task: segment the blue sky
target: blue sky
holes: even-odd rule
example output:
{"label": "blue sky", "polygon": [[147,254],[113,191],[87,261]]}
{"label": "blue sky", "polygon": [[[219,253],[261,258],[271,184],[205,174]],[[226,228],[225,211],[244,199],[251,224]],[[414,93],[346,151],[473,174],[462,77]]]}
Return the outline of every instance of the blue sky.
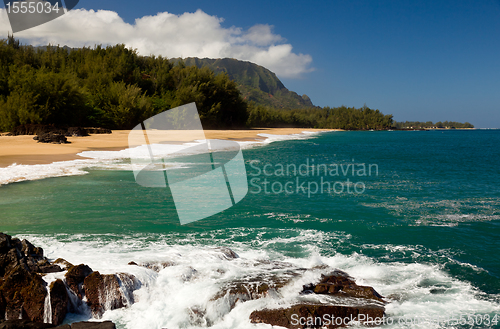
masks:
{"label": "blue sky", "polygon": [[[184,29],[182,43],[193,36],[193,42],[171,52],[172,56],[180,52],[185,57],[200,54],[221,54],[253,61],[275,70],[285,86],[298,93],[309,95],[316,106],[368,106],[393,115],[396,121],[414,120],[425,121],[468,121],[479,127],[500,127],[500,1],[311,1],[307,2],[269,1],[236,2],[232,1],[149,1],[145,2],[81,0],[76,9],[114,11],[127,25],[134,26],[136,19],[168,12],[182,18],[175,21],[173,29]],[[60,43],[77,42],[128,43],[126,34],[116,33],[108,37],[81,39],[86,30],[72,36],[47,28],[52,22],[39,30],[19,33],[18,37],[33,43],[53,42]],[[130,44],[134,47],[169,57],[169,49],[175,48],[175,44],[166,42],[170,38],[152,24],[136,33],[146,33],[143,45],[138,35]],[[185,27],[183,21],[206,24],[207,35],[197,39]],[[230,51],[213,50],[222,39],[231,44]],[[196,43],[212,37],[220,34],[201,50],[196,48]],[[183,13],[195,13],[199,8],[203,12],[189,17]],[[113,25],[118,17],[108,18],[106,22]],[[100,25],[104,36],[108,29]],[[244,54],[246,49],[254,55]],[[154,39],[152,35],[157,33],[159,38]],[[167,43],[163,49],[160,43]],[[156,44],[146,46],[147,42]]]}

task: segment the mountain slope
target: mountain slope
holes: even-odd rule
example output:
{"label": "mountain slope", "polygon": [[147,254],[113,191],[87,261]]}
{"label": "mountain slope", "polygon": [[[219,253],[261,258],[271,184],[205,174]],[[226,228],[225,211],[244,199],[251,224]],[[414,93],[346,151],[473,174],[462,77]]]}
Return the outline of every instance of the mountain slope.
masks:
{"label": "mountain slope", "polygon": [[[274,108],[288,108],[290,109],[303,108],[315,107],[307,95],[301,96],[294,92],[287,89],[274,73],[263,67],[249,62],[226,58],[222,59],[196,58],[184,58],[184,63],[188,66],[194,65],[200,68],[206,66],[217,74],[223,72],[227,73],[229,77],[237,83],[240,91],[245,99],[261,105],[270,106]],[[173,59],[175,63],[181,59]]]}

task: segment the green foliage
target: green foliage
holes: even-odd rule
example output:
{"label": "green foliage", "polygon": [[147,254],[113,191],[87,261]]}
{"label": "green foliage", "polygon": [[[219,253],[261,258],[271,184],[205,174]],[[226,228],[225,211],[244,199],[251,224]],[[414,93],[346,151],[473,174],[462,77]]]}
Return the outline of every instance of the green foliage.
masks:
{"label": "green foliage", "polygon": [[139,87],[135,85],[128,85],[121,81],[119,82],[113,82],[108,86],[106,95],[103,99],[104,103],[101,105],[103,110],[102,115],[102,122],[107,126],[113,126],[119,129],[131,129],[138,123],[148,118],[151,114],[152,100],[144,95]]}
{"label": "green foliage", "polygon": [[20,124],[39,123],[50,123],[58,125],[83,125],[85,120],[87,109],[84,104],[84,97],[73,75],[67,74],[58,74],[45,69],[44,67],[37,70],[29,65],[19,66],[11,65],[8,72],[7,87],[8,94],[4,95],[5,101],[0,108],[1,126],[4,130],[8,130]]}
{"label": "green foliage", "polygon": [[441,121],[434,123],[430,121],[426,122],[412,121],[407,121],[405,122],[395,122],[394,127],[398,129],[421,129],[438,128],[459,129],[470,128],[474,128],[474,126],[468,122],[463,123],[450,121],[441,122]]}
{"label": "green foliage", "polygon": [[[310,99],[306,95],[300,96],[294,92],[288,90],[274,73],[263,67],[253,63],[226,58],[222,59],[211,59],[187,58],[183,60],[186,65],[194,65],[200,68],[207,67],[217,74],[222,73],[227,74],[231,80],[236,82],[238,88],[245,100],[253,102],[257,104],[274,108],[291,109],[303,108],[304,109],[314,107]],[[173,62],[179,61],[179,59],[174,59]]]}
{"label": "green foliage", "polygon": [[247,104],[242,98],[235,83],[225,74],[216,75],[207,68],[201,69],[194,66],[174,65],[168,60],[161,57],[142,57],[137,55],[136,51],[127,49],[123,44],[110,47],[102,47],[74,49],[50,46],[38,48],[20,45],[11,35],[8,40],[0,40],[0,130],[7,131],[20,124],[33,123],[64,125],[95,125],[115,129],[129,129],[151,116],[174,107],[192,102],[196,102],[203,125],[207,128],[227,128],[244,127],[248,117]]}
{"label": "green foliage", "polygon": [[170,61],[162,57],[144,57],[122,45],[75,49],[51,46],[37,48],[22,45],[10,34],[7,40],[0,40],[0,131],[7,131],[20,124],[38,123],[65,126],[80,126],[93,125],[116,129],[130,129],[142,121],[160,112],[192,102],[196,103],[204,127],[213,129],[249,127],[300,127],[357,130],[400,128],[411,127],[422,128],[426,127],[473,128],[470,123],[444,122],[416,122],[394,123],[391,116],[365,106],[359,109],[351,107],[324,108],[314,107],[307,95],[301,96],[286,89],[274,73],[258,65],[231,59],[191,59]]}
{"label": "green foliage", "polygon": [[374,110],[364,107],[359,109],[353,108],[348,108],[344,106],[333,108],[328,107],[320,109],[315,108],[287,110],[270,108],[252,104],[249,113],[248,125],[252,126],[267,127],[300,127],[353,130],[388,129],[393,125],[392,115],[384,115],[378,110]]}

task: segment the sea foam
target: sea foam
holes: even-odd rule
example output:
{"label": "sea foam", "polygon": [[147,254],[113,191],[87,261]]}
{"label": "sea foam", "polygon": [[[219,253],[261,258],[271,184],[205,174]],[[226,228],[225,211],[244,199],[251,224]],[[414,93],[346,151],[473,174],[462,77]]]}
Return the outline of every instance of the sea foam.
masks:
{"label": "sea foam", "polygon": [[[130,163],[130,158],[129,149],[115,151],[85,151],[77,154],[85,159],[77,160],[56,162],[49,164],[27,165],[23,165],[15,163],[7,167],[0,168],[0,186],[18,182],[43,179],[53,177],[59,177],[80,175],[84,175],[88,173],[85,169],[92,168],[107,170],[123,170],[132,171],[133,167]],[[261,140],[251,141],[238,141],[242,149],[246,149],[266,145],[276,141],[299,140],[311,138],[321,133],[305,131],[299,134],[284,135],[258,134],[265,139]],[[166,157],[177,151],[201,142],[200,140],[192,143],[185,143],[181,145],[161,144],[156,144],[152,145],[157,155],[163,155]],[[142,152],[133,152],[146,161],[149,157],[149,153],[146,147],[138,147]],[[177,163],[171,168],[178,168],[179,164]]]}
{"label": "sea foam", "polygon": [[[141,281],[142,287],[134,292],[135,303],[129,307],[105,312],[103,319],[114,321],[121,328],[200,328],[208,326],[215,328],[251,328],[249,317],[254,310],[289,306],[297,302],[303,285],[320,280],[321,270],[311,270],[296,278],[279,291],[280,295],[237,303],[233,310],[225,299],[213,300],[215,296],[226,283],[251,277],[264,277],[274,271],[273,267],[279,266],[281,271],[293,271],[299,268],[337,268],[347,272],[356,279],[358,284],[372,286],[390,302],[386,306],[386,315],[397,322],[383,328],[443,328],[442,323],[401,324],[401,320],[407,322],[413,319],[436,318],[453,313],[457,315],[468,314],[482,315],[500,313],[499,301],[486,300],[470,283],[458,280],[446,273],[437,265],[421,263],[381,262],[360,253],[346,255],[339,253],[327,256],[321,254],[316,241],[344,238],[341,233],[329,233],[313,230],[292,230],[297,234],[289,237],[261,238],[266,229],[234,229],[220,232],[185,234],[157,234],[121,236],[107,235],[66,235],[47,236],[31,235],[21,236],[46,249],[49,258],[62,257],[75,264],[86,263],[95,271],[107,274],[124,272],[133,274]],[[272,247],[276,244],[296,245],[298,243],[309,245],[310,252],[303,257],[289,257]],[[160,263],[167,261],[170,265],[157,272],[144,267],[127,265],[130,260],[137,262]],[[236,259],[227,260],[217,248],[228,245],[240,256]],[[241,238],[247,235],[260,237],[254,240]],[[377,247],[391,250],[396,247],[388,245]],[[231,236],[240,238],[232,240]]]}

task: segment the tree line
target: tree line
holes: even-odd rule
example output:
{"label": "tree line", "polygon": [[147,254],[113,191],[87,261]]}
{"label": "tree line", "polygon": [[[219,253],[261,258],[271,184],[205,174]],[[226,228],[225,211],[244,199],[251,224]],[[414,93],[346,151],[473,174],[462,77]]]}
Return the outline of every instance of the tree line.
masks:
{"label": "tree line", "polygon": [[298,127],[353,130],[368,130],[375,129],[379,130],[392,128],[393,122],[393,115],[385,115],[378,110],[371,109],[365,106],[361,108],[348,107],[344,106],[334,108],[326,107],[322,108],[300,109],[294,109],[290,110],[284,109],[277,109],[251,104],[249,111],[248,125],[256,127]]}
{"label": "tree line", "polygon": [[248,105],[242,98],[235,83],[224,74],[216,75],[207,68],[199,69],[193,66],[186,66],[181,62],[174,66],[167,58],[138,56],[134,50],[129,50],[123,45],[104,47],[73,49],[49,46],[43,49],[19,45],[19,41],[10,36],[7,40],[0,40],[0,130],[7,131],[18,125],[25,124],[48,124],[72,126],[97,126],[115,129],[130,129],[142,121],[162,111],[192,102],[196,102],[202,122],[206,128],[236,128],[245,126],[248,116]]}
{"label": "tree line", "polygon": [[[183,61],[173,62],[161,56],[139,56],[135,50],[128,49],[124,45],[87,47],[75,49],[56,46],[37,48],[22,45],[12,36],[0,41],[0,131],[8,131],[21,124],[50,124],[58,126],[94,126],[112,129],[130,129],[149,117],[169,109],[192,102],[196,103],[203,126],[207,129],[219,129],[257,127],[289,127],[361,130],[401,128],[409,123],[395,123],[392,116],[367,107],[358,108],[342,106],[333,108],[276,109],[272,107],[245,101],[239,92],[237,84],[224,73],[216,74],[207,67],[186,66]],[[443,122],[443,126],[449,125],[459,128],[466,124]]]}
{"label": "tree line", "polygon": [[397,129],[428,129],[437,128],[444,129],[442,128],[455,129],[474,128],[474,126],[468,122],[463,123],[451,121],[447,121],[441,122],[441,121],[434,123],[431,121],[424,122],[414,121],[406,121],[404,122],[394,122],[394,127]]}

